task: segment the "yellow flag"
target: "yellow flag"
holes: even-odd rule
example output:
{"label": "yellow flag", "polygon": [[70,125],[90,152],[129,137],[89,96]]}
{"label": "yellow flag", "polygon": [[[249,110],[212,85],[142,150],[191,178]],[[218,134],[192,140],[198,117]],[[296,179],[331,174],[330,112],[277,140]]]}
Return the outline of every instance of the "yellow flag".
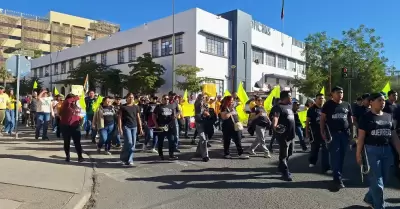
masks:
{"label": "yellow flag", "polygon": [[240,100],[241,103],[245,104],[249,99],[249,97],[248,97],[246,92],[243,86],[243,82],[242,81],[239,85],[237,92],[237,95]]}
{"label": "yellow flag", "polygon": [[391,89],[390,82],[388,81],[382,90],[382,92],[384,92],[387,96],[388,94],[388,93]]}
{"label": "yellow flag", "polygon": [[246,104],[242,103],[236,107],[236,109],[238,116],[239,121],[244,124],[247,124],[248,119],[249,115],[245,112],[245,105]]}
{"label": "yellow flag", "polygon": [[183,100],[187,102],[188,100],[188,93],[186,89],[183,95]]}
{"label": "yellow flag", "polygon": [[325,87],[323,87],[320,92],[320,94],[326,95],[325,94]]}
{"label": "yellow flag", "polygon": [[231,96],[231,93],[227,90],[225,90],[223,97],[230,96]]}
{"label": "yellow flag", "polygon": [[59,95],[59,92],[57,88],[55,86],[54,91],[54,95]]}
{"label": "yellow flag", "polygon": [[272,109],[273,105],[272,103],[274,98],[280,98],[280,86],[278,85],[274,87],[268,96],[265,100],[264,103],[264,107],[267,112],[271,112],[269,111]]}
{"label": "yellow flag", "polygon": [[304,111],[299,111],[298,113],[299,119],[301,123],[303,128],[305,128],[305,124],[307,116],[307,110],[302,110]]}
{"label": "yellow flag", "polygon": [[190,104],[187,102],[186,102],[182,104],[182,113],[183,117],[191,117],[195,116],[195,111],[194,104]]}
{"label": "yellow flag", "polygon": [[36,80],[35,82],[34,80],[33,89],[37,89],[38,88],[38,84]]}
{"label": "yellow flag", "polygon": [[93,103],[92,108],[93,112],[96,112],[97,110],[100,106],[102,102],[103,98],[103,97],[99,95],[95,102]]}

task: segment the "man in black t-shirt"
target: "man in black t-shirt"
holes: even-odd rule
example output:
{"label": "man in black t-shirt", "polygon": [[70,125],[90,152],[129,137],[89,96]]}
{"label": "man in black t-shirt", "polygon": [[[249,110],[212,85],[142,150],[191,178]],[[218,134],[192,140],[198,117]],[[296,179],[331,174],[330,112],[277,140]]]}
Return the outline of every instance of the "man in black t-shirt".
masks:
{"label": "man in black t-shirt", "polygon": [[[342,180],[342,172],[344,161],[345,154],[348,146],[350,137],[352,138],[353,134],[352,131],[353,124],[351,107],[349,103],[342,101],[343,97],[343,88],[336,85],[331,91],[332,99],[328,101],[323,105],[321,113],[320,124],[320,129],[322,138],[329,143],[329,146],[333,172],[333,180],[334,186],[338,189],[345,187]],[[327,133],[330,133],[330,136],[327,136]]]}
{"label": "man in black t-shirt", "polygon": [[322,138],[320,131],[320,122],[321,110],[324,100],[324,95],[319,93],[315,98],[315,102],[307,111],[307,116],[305,128],[306,135],[306,139],[311,139],[312,141],[311,146],[311,150],[309,158],[309,167],[314,167],[318,160],[319,151],[321,148],[321,165],[322,173],[330,172],[329,152],[325,142]]}
{"label": "man in black t-shirt", "polygon": [[[392,116],[394,129],[395,129],[397,133],[400,133],[398,123],[400,120],[400,108],[398,108],[398,104],[396,104],[396,102],[398,98],[398,93],[394,90],[390,90],[388,93],[388,100],[386,100],[385,105],[383,112],[390,114]],[[399,158],[399,154],[397,153],[395,148],[391,145],[394,159],[394,165],[395,175],[399,180],[400,178],[400,174],[399,163],[400,165]]]}
{"label": "man in black t-shirt", "polygon": [[147,146],[150,139],[154,140],[153,141],[151,148],[150,146],[150,151],[154,153],[158,153],[156,149],[155,150],[157,143],[157,135],[154,131],[155,124],[153,120],[152,115],[154,111],[157,106],[157,103],[158,97],[154,96],[150,101],[144,111],[144,118],[147,125],[147,128],[145,132],[145,140],[143,149],[147,149]]}
{"label": "man in black t-shirt", "polygon": [[280,103],[274,106],[271,111],[273,115],[273,128],[276,134],[276,137],[279,144],[279,162],[278,169],[282,174],[282,178],[286,181],[292,181],[291,173],[289,172],[288,163],[288,158],[292,155],[293,151],[293,140],[295,137],[295,125],[294,114],[292,109],[291,98],[291,93],[288,91],[282,91],[280,94]]}
{"label": "man in black t-shirt", "polygon": [[173,105],[169,103],[169,99],[168,95],[163,95],[161,104],[156,106],[152,115],[155,126],[155,130],[157,130],[158,142],[158,153],[161,159],[164,160],[163,151],[163,143],[165,138],[167,138],[169,146],[169,159],[174,160],[178,159],[174,154],[175,146],[174,141],[174,137],[176,125],[175,123],[176,115],[176,110]]}

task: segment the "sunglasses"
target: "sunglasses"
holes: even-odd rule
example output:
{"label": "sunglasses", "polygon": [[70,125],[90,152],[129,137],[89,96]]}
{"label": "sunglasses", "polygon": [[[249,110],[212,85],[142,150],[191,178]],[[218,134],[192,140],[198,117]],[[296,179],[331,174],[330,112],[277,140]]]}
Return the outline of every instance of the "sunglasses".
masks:
{"label": "sunglasses", "polygon": [[170,98],[167,97],[165,98],[162,99],[164,100],[168,100]]}

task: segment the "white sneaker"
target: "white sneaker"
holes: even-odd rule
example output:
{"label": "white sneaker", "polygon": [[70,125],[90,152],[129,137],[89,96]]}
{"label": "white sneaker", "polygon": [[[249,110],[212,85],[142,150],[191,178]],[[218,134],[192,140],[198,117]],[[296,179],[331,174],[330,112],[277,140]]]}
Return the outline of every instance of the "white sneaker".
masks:
{"label": "white sneaker", "polygon": [[153,149],[150,150],[150,152],[158,154],[158,151],[157,150],[153,148]]}
{"label": "white sneaker", "polygon": [[267,158],[271,158],[271,156],[269,152],[264,152],[264,157]]}
{"label": "white sneaker", "polygon": [[246,155],[242,154],[243,155],[239,155],[239,159],[249,159],[250,157]]}
{"label": "white sneaker", "polygon": [[326,174],[332,174],[334,172],[332,170],[328,170],[327,169]]}
{"label": "white sneaker", "polygon": [[232,156],[230,155],[225,155],[224,158],[228,159],[232,159]]}
{"label": "white sneaker", "polygon": [[253,156],[258,154],[256,153],[252,150],[249,150],[246,152],[250,155],[254,155]]}
{"label": "white sneaker", "polygon": [[104,154],[107,155],[112,155],[112,153],[108,151],[105,151]]}
{"label": "white sneaker", "polygon": [[309,164],[310,169],[311,168],[315,167],[315,165],[313,164]]}

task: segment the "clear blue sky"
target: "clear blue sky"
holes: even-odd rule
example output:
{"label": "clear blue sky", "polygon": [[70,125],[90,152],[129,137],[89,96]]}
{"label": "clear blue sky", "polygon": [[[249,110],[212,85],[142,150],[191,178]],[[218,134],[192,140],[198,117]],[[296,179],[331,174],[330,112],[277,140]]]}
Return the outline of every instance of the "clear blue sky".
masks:
{"label": "clear blue sky", "polygon": [[[394,64],[400,69],[400,57],[396,50],[400,47],[400,29],[399,25],[400,15],[400,0],[285,0],[285,33],[298,39],[303,40],[308,34],[323,31],[334,37],[340,37],[341,31],[364,24],[368,27],[375,28],[385,45],[385,56],[389,58],[389,64]],[[0,7],[31,14],[40,15],[45,15],[51,10],[94,19],[106,20],[120,24],[123,30],[170,15],[172,10],[171,4],[172,0],[71,0],[66,1],[44,0],[21,0],[17,1],[5,0],[1,2]],[[273,28],[281,30],[282,26],[280,18],[281,0],[175,0],[175,9],[177,13],[191,8],[198,7],[213,13],[220,13],[235,9],[239,9],[251,14],[253,18]]]}

